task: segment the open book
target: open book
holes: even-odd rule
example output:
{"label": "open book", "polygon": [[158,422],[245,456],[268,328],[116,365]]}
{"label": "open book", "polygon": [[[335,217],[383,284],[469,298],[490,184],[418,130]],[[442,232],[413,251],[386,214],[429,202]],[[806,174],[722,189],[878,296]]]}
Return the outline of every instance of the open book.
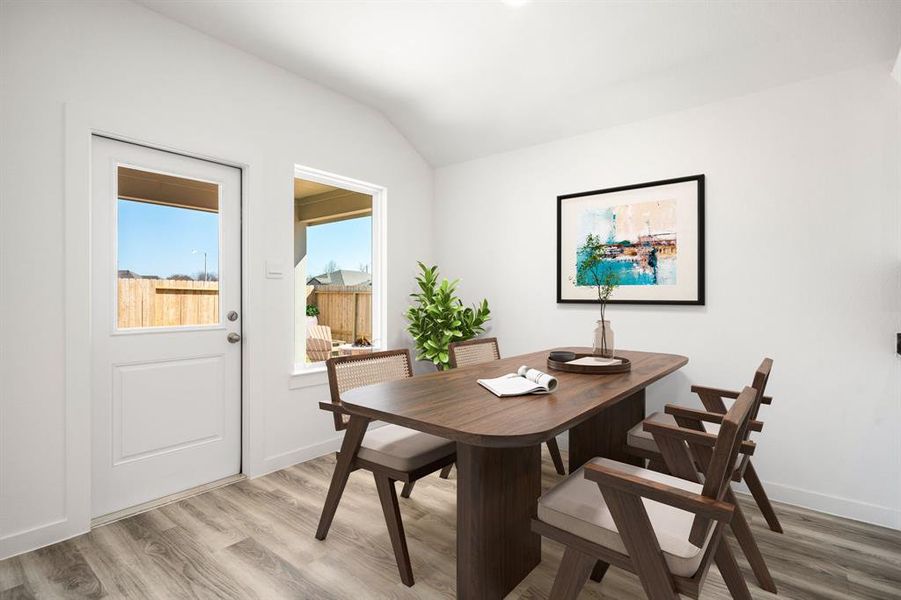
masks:
{"label": "open book", "polygon": [[556,378],[548,374],[526,366],[521,366],[515,374],[510,374],[491,379],[478,379],[478,383],[499,397],[514,396],[533,394],[541,394],[553,392],[556,388],[558,383]]}

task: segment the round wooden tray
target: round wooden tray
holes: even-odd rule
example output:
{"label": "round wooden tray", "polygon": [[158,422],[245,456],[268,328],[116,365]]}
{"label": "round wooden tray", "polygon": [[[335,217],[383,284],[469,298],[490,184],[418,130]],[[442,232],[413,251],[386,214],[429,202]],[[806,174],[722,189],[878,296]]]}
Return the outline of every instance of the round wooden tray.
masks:
{"label": "round wooden tray", "polygon": [[[595,366],[589,365],[572,365],[565,362],[557,361],[547,358],[547,365],[549,369],[568,372],[588,374],[613,374],[627,372],[631,370],[631,363],[628,358],[620,356],[613,356],[622,361],[620,364],[610,365],[599,365]],[[594,355],[590,353],[575,353],[575,359],[591,356]]]}

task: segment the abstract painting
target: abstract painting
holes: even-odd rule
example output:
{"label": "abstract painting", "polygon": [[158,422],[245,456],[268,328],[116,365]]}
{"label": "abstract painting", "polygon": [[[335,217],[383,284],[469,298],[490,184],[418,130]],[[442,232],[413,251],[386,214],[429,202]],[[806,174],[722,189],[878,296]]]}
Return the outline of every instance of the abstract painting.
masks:
{"label": "abstract painting", "polygon": [[[704,304],[703,242],[704,238],[704,175],[693,176],[558,196],[558,250],[557,303],[597,302],[593,283],[611,273],[619,285],[609,302],[645,304]],[[587,254],[584,246],[588,239],[602,246],[603,261],[586,263]]]}

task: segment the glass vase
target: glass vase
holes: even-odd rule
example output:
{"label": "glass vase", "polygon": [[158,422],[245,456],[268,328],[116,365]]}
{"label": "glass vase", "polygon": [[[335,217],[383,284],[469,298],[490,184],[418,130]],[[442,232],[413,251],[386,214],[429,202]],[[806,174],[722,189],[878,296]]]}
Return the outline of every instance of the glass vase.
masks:
{"label": "glass vase", "polygon": [[606,358],[614,358],[614,333],[608,320],[598,320],[594,333],[593,355]]}

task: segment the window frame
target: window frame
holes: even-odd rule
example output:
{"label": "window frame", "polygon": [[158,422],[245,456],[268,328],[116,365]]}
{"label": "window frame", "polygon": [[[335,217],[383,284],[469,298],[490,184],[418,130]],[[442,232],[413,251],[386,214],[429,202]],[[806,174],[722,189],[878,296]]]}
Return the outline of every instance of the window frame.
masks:
{"label": "window frame", "polygon": [[[385,340],[387,313],[387,187],[309,167],[295,164],[294,169],[294,178],[323,184],[372,196],[372,251],[371,264],[372,286],[372,327],[373,351],[385,349]],[[306,279],[301,283],[296,281],[296,268],[291,270],[294,278],[294,341],[292,348],[293,377],[316,374],[325,372],[325,362],[308,365],[305,360],[306,318],[306,302],[297,302],[299,290],[305,289]],[[296,227],[296,219],[292,204],[292,224]],[[292,230],[292,245],[296,240],[296,232]],[[292,388],[305,386],[292,383]],[[298,356],[304,360],[298,363]],[[299,350],[303,346],[303,355]],[[305,277],[311,276],[306,272]]]}

